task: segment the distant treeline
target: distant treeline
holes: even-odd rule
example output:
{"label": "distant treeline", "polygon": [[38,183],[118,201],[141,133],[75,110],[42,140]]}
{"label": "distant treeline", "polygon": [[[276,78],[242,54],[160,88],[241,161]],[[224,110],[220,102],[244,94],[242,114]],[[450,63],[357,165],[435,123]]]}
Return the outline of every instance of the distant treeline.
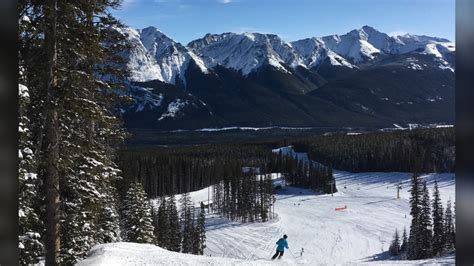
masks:
{"label": "distant treeline", "polygon": [[272,157],[269,168],[273,172],[282,173],[283,178],[289,185],[311,189],[325,193],[337,192],[336,183],[333,174],[333,170],[330,164],[326,166],[318,163],[301,160],[301,158],[284,155],[280,152],[276,157]]}
{"label": "distant treeline", "polygon": [[216,184],[227,179],[241,176],[242,167],[259,167],[262,173],[281,172],[290,184],[320,190],[329,194],[332,175],[329,168],[301,163],[296,159],[272,153],[272,148],[293,144],[296,151],[307,152],[310,158],[332,168],[354,172],[373,171],[432,172],[453,172],[455,164],[454,128],[443,128],[439,129],[419,129],[408,131],[369,133],[357,135],[335,134],[296,139],[289,139],[273,142],[221,144],[168,147],[163,147],[147,150],[122,150],[118,163],[124,178],[119,184],[120,196],[124,194],[130,183],[135,182],[142,183],[149,198],[195,191],[208,186]]}
{"label": "distant treeline", "polygon": [[293,143],[296,150],[307,152],[311,159],[327,165],[331,164],[336,169],[354,172],[387,171],[414,172],[453,172],[455,165],[455,135],[454,128],[438,128],[436,129],[420,129],[390,132],[370,133],[355,135],[338,134],[326,136],[317,136],[298,140]]}
{"label": "distant treeline", "polygon": [[273,147],[281,145],[283,143],[249,143],[245,144],[232,144],[202,145],[179,147],[164,147],[151,150],[124,150],[120,155],[119,163],[124,179],[119,184],[120,195],[125,195],[125,191],[132,182],[141,182],[148,196],[153,198],[165,195],[179,194],[194,191],[230,180],[240,180],[244,175],[242,167],[254,167],[259,169],[259,173],[282,173],[287,182],[295,186],[306,187],[328,193],[331,192],[332,169],[315,164],[311,165],[294,158],[271,152]]}
{"label": "distant treeline", "polygon": [[259,167],[263,169],[271,160],[272,155],[270,147],[263,145],[243,145],[230,144],[226,145],[207,145],[180,147],[166,147],[150,150],[127,150],[122,152],[120,157],[119,164],[123,172],[124,179],[120,187],[126,189],[131,182],[137,181],[142,183],[149,197],[156,197],[164,195],[178,194],[197,190],[217,183],[221,181],[225,178],[237,175],[241,175],[242,167]]}

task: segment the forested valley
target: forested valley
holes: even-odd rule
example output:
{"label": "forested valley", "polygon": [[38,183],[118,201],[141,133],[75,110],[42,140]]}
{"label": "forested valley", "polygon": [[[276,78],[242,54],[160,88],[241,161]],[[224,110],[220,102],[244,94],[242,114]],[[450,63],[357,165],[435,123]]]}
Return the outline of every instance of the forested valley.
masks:
{"label": "forested valley", "polygon": [[385,172],[392,171],[425,173],[436,172],[454,172],[455,166],[455,128],[433,128],[431,129],[419,129],[388,132],[377,132],[354,135],[338,134],[333,134],[326,136],[321,135],[300,139],[293,142],[296,150],[307,152],[312,159],[327,165],[331,164],[336,169],[354,172],[374,172],[378,171]]}

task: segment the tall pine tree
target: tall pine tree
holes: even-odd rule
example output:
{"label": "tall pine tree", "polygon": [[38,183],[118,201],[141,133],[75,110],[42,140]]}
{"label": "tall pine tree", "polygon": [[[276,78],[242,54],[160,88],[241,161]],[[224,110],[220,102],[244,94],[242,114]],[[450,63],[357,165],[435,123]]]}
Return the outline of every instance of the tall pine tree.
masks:
{"label": "tall pine tree", "polygon": [[410,200],[410,213],[412,217],[408,242],[407,257],[409,259],[420,259],[421,240],[422,242],[421,235],[420,217],[421,213],[421,203],[422,191],[420,182],[418,174],[414,173],[411,179]]}
{"label": "tall pine tree", "polygon": [[[121,42],[123,38],[112,29],[119,24],[111,15],[110,9],[118,7],[121,2],[116,0],[96,1],[59,1],[55,0],[41,1],[22,0],[19,4],[21,21],[28,21],[29,25],[21,24],[19,35],[21,68],[24,72],[26,85],[31,89],[32,108],[29,114],[33,133],[33,152],[38,155],[39,162],[37,172],[44,185],[39,191],[41,197],[45,196],[45,229],[46,265],[58,265],[60,256],[64,263],[72,264],[85,256],[89,248],[93,245],[117,240],[118,220],[113,184],[121,176],[114,162],[116,145],[122,141],[123,131],[113,112],[113,108],[120,98],[116,91],[122,88],[126,74],[121,67],[109,67],[123,61],[120,54],[124,47]],[[104,76],[114,76],[114,79],[104,80]]]}
{"label": "tall pine tree", "polygon": [[168,249],[169,247],[169,221],[167,209],[167,204],[166,197],[162,195],[160,202],[160,203],[157,214],[156,221],[157,226],[155,226],[155,235],[157,242],[157,243],[160,247]]}
{"label": "tall pine tree", "polygon": [[197,254],[202,255],[206,246],[205,242],[206,242],[205,220],[205,210],[203,202],[201,202],[200,210],[197,223],[196,230],[196,231],[198,235],[199,248]]}
{"label": "tall pine tree", "polygon": [[418,254],[420,258],[427,258],[431,257],[432,253],[432,240],[433,235],[432,231],[431,214],[431,204],[429,196],[429,192],[426,183],[424,179],[422,189],[422,194],[420,216],[419,220],[420,228],[420,249]]}
{"label": "tall pine tree", "polygon": [[192,215],[193,217],[193,208],[189,193],[187,192],[182,195],[180,200],[181,210],[181,215],[182,238],[182,245],[181,245],[183,253],[192,253],[193,243],[193,233],[194,229]]}
{"label": "tall pine tree", "polygon": [[44,245],[41,238],[44,228],[40,218],[38,207],[35,203],[41,200],[40,195],[37,193],[40,185],[39,180],[35,172],[36,166],[36,158],[32,150],[31,133],[28,126],[29,120],[26,115],[26,109],[29,103],[29,94],[26,86],[19,84],[19,148],[19,177],[18,181],[19,197],[19,207],[18,211],[19,217],[18,221],[19,229],[19,250],[20,264],[24,265],[29,264],[33,264],[38,262],[38,257],[43,254]]}
{"label": "tall pine tree", "polygon": [[132,183],[127,193],[123,203],[122,216],[122,232],[124,241],[143,243],[154,243],[154,236],[153,234],[154,230],[150,206],[144,190],[140,183]]}
{"label": "tall pine tree", "polygon": [[445,228],[444,233],[445,231],[445,247],[448,252],[453,250],[455,247],[455,235],[453,217],[452,209],[450,200],[448,200],[447,203],[445,217],[445,222],[444,224]]}
{"label": "tall pine tree", "polygon": [[446,240],[445,239],[444,213],[444,212],[440,197],[437,181],[435,181],[433,194],[432,205],[433,229],[433,237],[432,248],[434,256],[439,256],[443,253]]}
{"label": "tall pine tree", "polygon": [[173,195],[167,200],[167,209],[166,207],[168,222],[168,244],[167,249],[171,251],[179,252],[181,249],[181,231],[178,212],[176,204],[175,196]]}
{"label": "tall pine tree", "polygon": [[398,230],[395,230],[395,232],[391,245],[389,247],[389,251],[390,255],[394,256],[398,256],[400,252],[400,240],[398,232]]}
{"label": "tall pine tree", "polygon": [[404,227],[402,238],[401,246],[400,247],[400,251],[402,259],[404,259],[406,258],[406,254],[408,245],[408,240],[406,232],[406,228]]}

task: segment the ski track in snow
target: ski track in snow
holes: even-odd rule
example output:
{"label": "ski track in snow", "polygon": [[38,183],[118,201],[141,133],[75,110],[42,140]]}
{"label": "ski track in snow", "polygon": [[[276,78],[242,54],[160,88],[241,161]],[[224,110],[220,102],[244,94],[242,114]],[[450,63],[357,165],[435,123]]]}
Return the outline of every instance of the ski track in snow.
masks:
{"label": "ski track in snow", "polygon": [[[276,248],[275,242],[284,234],[288,235],[289,250],[286,249],[282,260],[271,263],[286,264],[412,264],[430,263],[454,264],[454,255],[434,259],[414,261],[378,260],[386,257],[386,252],[395,230],[401,235],[405,226],[408,234],[411,221],[409,205],[409,193],[411,173],[379,173],[375,172],[363,173],[353,173],[334,170],[338,192],[333,195],[317,193],[311,190],[292,187],[283,187],[276,195],[275,211],[278,217],[263,223],[247,223],[233,222],[214,214],[207,214],[206,227],[206,243],[205,256],[195,256],[174,253],[155,247],[156,251],[145,251],[133,246],[138,253],[127,249],[127,256],[137,257],[137,261],[114,259],[120,265],[149,265],[154,264],[193,265],[197,264],[216,265],[263,265],[268,263]],[[427,180],[431,196],[435,179],[437,181],[444,206],[448,199],[455,200],[455,181],[454,174],[429,174],[421,177]],[[108,250],[120,249],[120,245],[140,245],[129,243],[117,243],[100,246],[92,250],[92,255],[86,262],[110,261],[102,257],[122,256],[122,252]],[[196,206],[208,200],[208,188],[189,193]],[[289,146],[281,149],[284,154],[297,154],[299,159],[309,161],[306,153],[295,153]],[[401,181],[400,199],[396,199],[396,186]],[[272,174],[273,182],[281,182],[279,174]],[[335,208],[347,206],[344,211],[335,211]],[[299,256],[301,248],[304,248],[303,256]],[[149,250],[151,245],[142,245]]]}

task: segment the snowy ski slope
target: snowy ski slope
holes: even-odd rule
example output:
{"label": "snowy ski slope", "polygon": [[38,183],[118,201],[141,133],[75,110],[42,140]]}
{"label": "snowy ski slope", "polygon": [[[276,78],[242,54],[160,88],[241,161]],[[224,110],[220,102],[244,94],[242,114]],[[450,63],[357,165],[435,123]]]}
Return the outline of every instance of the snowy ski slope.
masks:
{"label": "snowy ski slope", "polygon": [[[333,195],[320,195],[310,190],[291,187],[284,187],[276,196],[275,211],[279,217],[264,223],[245,223],[232,222],[213,214],[207,215],[206,242],[205,256],[194,256],[170,252],[148,245],[121,243],[102,245],[94,249],[90,258],[84,261],[83,265],[105,265],[112,260],[114,265],[153,265],[157,264],[190,265],[202,264],[213,265],[235,265],[239,264],[260,265],[268,263],[275,250],[275,243],[283,234],[287,234],[290,249],[286,251],[280,264],[307,264],[311,265],[328,264],[398,264],[431,263],[454,264],[454,256],[422,261],[387,261],[387,250],[396,228],[402,234],[404,226],[408,232],[411,219],[408,200],[411,173],[352,173],[341,171],[334,171],[338,192]],[[433,187],[433,182],[437,179],[443,203],[450,199],[455,202],[455,181],[454,174],[430,174],[421,177],[427,180],[430,191]],[[208,188],[190,193],[196,205],[201,201],[208,202]],[[401,181],[400,199],[396,199],[396,186]],[[306,154],[298,154],[299,159],[308,160]],[[274,182],[279,182],[279,174],[273,174]],[[291,148],[283,148],[284,152],[294,153]],[[346,210],[336,211],[335,208],[347,206]],[[301,248],[304,248],[304,254],[300,254]]]}

